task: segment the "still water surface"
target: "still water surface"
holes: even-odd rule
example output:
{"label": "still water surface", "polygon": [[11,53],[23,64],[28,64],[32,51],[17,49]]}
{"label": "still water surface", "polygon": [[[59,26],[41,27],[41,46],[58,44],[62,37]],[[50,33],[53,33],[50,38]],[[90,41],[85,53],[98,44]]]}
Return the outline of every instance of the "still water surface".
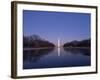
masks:
{"label": "still water surface", "polygon": [[40,49],[24,50],[23,53],[23,69],[29,69],[44,68],[49,68],[64,67],[73,67],[86,66],[90,66],[91,64],[91,62],[90,49],[79,49],[74,48],[72,49],[68,48],[62,49],[64,48],[57,49],[59,48],[51,48],[49,49]]}

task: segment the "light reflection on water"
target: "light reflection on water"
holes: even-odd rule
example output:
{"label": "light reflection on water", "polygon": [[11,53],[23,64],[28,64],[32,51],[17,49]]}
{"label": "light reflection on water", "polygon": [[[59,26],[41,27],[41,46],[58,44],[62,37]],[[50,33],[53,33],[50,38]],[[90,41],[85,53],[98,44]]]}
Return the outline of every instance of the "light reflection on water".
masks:
{"label": "light reflection on water", "polygon": [[71,48],[73,49],[69,48],[63,48],[65,49],[61,48],[60,49],[56,48],[51,48],[49,49],[40,49],[24,50],[23,53],[23,69],[28,69],[43,68],[47,68],[62,67],[68,67],[83,66],[89,66],[92,64],[90,64],[91,62],[90,49],[79,49]]}

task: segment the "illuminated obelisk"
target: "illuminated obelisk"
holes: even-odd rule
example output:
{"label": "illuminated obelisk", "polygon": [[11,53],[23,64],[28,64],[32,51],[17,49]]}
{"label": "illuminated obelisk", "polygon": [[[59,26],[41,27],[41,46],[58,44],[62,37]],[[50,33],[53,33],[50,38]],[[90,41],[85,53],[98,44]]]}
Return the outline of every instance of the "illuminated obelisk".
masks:
{"label": "illuminated obelisk", "polygon": [[58,39],[57,46],[58,52],[58,56],[60,56],[60,46],[61,48],[60,43],[60,39]]}

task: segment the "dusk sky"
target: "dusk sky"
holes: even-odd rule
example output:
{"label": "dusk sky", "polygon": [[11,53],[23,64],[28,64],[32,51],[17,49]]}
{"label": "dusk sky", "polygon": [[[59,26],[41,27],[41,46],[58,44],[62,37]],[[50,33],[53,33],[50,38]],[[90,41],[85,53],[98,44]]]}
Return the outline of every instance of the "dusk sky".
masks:
{"label": "dusk sky", "polygon": [[90,38],[91,33],[90,32],[90,28],[91,24],[90,26],[91,15],[88,13],[81,13],[61,12],[57,12],[43,11],[39,11],[27,10],[23,10],[23,24],[24,36],[29,36],[34,34],[38,35],[42,38],[51,42],[55,44],[57,43],[57,40],[59,37],[63,45],[66,41],[67,42],[75,40],[79,40],[86,39]]}

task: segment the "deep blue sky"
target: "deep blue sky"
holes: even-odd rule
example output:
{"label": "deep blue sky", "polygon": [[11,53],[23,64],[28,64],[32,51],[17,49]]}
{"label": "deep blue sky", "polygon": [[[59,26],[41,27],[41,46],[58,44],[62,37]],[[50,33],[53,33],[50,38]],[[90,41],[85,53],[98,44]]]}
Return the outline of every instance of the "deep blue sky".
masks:
{"label": "deep blue sky", "polygon": [[56,44],[57,43],[57,39],[60,38],[62,43],[62,44],[66,42],[68,42],[74,40],[80,40],[90,38],[90,27],[91,25],[90,21],[91,15],[88,13],[79,13],[63,12],[58,12],[42,11],[37,11],[27,10],[23,10],[23,24],[24,36],[29,36],[33,34],[39,35],[40,37],[50,41]]}

